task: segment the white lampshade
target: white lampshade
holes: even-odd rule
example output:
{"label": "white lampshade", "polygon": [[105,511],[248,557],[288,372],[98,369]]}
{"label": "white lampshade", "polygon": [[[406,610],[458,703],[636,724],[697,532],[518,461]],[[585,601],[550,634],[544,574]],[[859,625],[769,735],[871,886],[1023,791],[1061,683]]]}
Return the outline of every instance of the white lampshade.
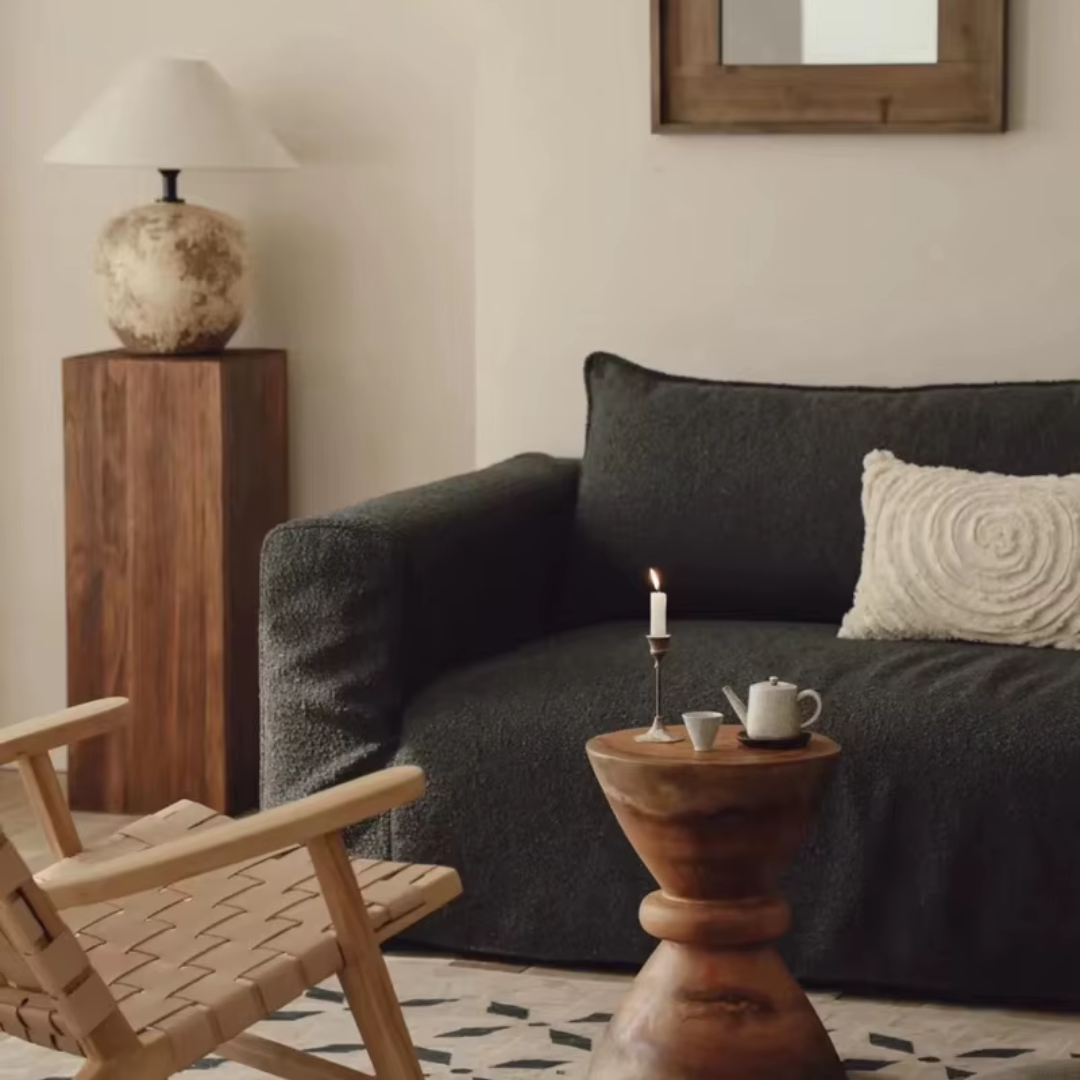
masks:
{"label": "white lampshade", "polygon": [[48,154],[45,161],[61,164],[142,167],[158,169],[277,169],[293,167],[298,163],[256,114],[239,98],[218,71],[207,61],[175,58],[154,58],[139,62],[97,100],[72,129]]}

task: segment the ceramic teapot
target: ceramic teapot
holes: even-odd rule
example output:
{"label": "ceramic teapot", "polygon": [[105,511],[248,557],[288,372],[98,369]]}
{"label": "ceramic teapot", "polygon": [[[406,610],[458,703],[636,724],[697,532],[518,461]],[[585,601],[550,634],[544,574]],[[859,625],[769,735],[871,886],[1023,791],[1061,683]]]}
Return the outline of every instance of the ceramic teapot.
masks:
{"label": "ceramic teapot", "polygon": [[[793,684],[771,677],[768,681],[754,684],[750,689],[748,707],[738,696],[730,686],[723,687],[723,691],[736,714],[745,727],[748,736],[753,739],[791,739],[817,722],[822,712],[823,702],[817,691],[808,689],[801,691]],[[798,704],[805,699],[816,701],[816,709],[811,717],[804,722]]]}

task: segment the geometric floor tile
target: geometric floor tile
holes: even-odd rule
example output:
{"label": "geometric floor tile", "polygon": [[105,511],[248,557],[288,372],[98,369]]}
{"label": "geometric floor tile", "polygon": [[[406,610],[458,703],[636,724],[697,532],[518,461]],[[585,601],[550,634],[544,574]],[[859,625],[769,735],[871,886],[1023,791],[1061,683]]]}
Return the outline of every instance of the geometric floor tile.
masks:
{"label": "geometric floor tile", "polygon": [[[628,978],[532,968],[524,971],[456,964],[448,960],[397,955],[389,957],[391,970],[426,1075],[436,1080],[460,1077],[470,1080],[585,1080],[590,1053],[627,988]],[[962,1080],[1011,1075],[1039,1080],[1080,1080],[1080,1017],[868,1000],[816,993],[811,998],[846,1065],[851,1080]],[[254,1030],[281,1043],[312,1051],[353,1068],[371,1069],[335,981],[311,992]],[[78,1070],[77,1059],[0,1037],[0,1080],[65,1080]],[[263,1075],[212,1056],[182,1075],[187,1080],[252,1080]]]}

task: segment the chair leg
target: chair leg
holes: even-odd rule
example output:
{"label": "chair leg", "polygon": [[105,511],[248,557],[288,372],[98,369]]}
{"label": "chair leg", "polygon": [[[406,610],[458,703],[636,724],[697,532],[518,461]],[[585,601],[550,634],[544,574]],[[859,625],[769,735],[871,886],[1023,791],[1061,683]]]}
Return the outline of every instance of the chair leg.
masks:
{"label": "chair leg", "polygon": [[169,1080],[170,1073],[161,1071],[151,1057],[140,1057],[101,1061],[88,1061],[76,1075],[74,1080]]}
{"label": "chair leg", "polygon": [[339,833],[309,841],[307,846],[334,924],[344,961],[340,979],[348,1004],[359,1028],[378,1080],[423,1080],[423,1075],[387,968],[365,908],[364,900]]}
{"label": "chair leg", "polygon": [[378,1080],[370,1075],[260,1037],[245,1033],[219,1046],[215,1053],[229,1060],[260,1072],[287,1080]]}
{"label": "chair leg", "polygon": [[84,850],[56,773],[48,753],[28,757],[19,756],[17,763],[30,803],[55,858],[62,859],[77,855]]}
{"label": "chair leg", "polygon": [[153,1042],[140,1045],[136,1039],[134,1051],[127,1052],[120,1050],[108,1056],[88,1059],[73,1080],[168,1080],[174,1073],[175,1061],[169,1039],[162,1037]]}

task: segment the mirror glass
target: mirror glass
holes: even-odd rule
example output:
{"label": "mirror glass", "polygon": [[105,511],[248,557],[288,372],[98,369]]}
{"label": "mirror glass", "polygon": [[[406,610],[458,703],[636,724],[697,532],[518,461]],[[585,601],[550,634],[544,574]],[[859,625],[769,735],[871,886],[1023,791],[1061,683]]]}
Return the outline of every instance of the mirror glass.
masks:
{"label": "mirror glass", "polygon": [[725,65],[837,65],[935,64],[938,60],[939,0],[722,0],[722,58]]}

